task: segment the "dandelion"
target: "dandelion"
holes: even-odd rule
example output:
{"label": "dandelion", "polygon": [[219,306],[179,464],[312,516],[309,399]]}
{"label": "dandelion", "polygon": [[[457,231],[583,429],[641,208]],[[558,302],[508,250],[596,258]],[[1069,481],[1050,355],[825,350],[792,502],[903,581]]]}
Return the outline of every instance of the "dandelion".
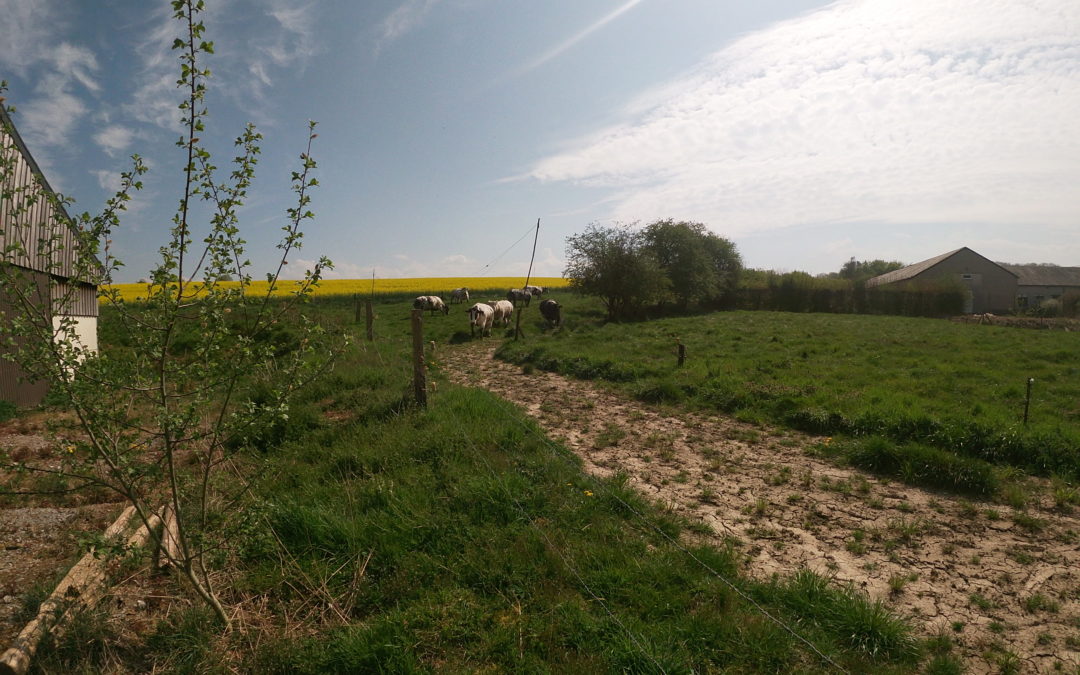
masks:
{"label": "dandelion", "polygon": [[593,492],[589,490],[585,490],[584,493],[584,495],[589,497],[593,496]]}
{"label": "dandelion", "polygon": [[832,440],[833,440],[832,437],[826,437],[824,440],[824,444],[827,445],[831,444]]}
{"label": "dandelion", "polygon": [[75,446],[71,444],[68,444],[65,449],[69,454],[73,454],[75,450]]}

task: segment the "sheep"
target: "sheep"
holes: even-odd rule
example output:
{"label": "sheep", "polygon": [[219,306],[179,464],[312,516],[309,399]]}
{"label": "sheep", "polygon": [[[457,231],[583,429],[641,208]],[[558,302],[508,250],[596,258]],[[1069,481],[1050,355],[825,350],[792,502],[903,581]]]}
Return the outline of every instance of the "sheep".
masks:
{"label": "sheep", "polygon": [[540,313],[547,322],[549,326],[557,327],[561,327],[561,305],[553,299],[546,299],[541,302],[539,306]]}
{"label": "sheep", "polygon": [[488,301],[487,304],[494,310],[493,323],[500,323],[504,326],[510,322],[514,309],[513,303],[507,300],[499,300],[497,301]]}
{"label": "sheep", "polygon": [[439,296],[418,296],[413,303],[413,309],[429,310],[430,314],[434,314],[436,310],[443,312],[445,316],[449,312],[449,308]]}
{"label": "sheep", "polygon": [[494,315],[494,309],[487,304],[481,303],[475,303],[468,311],[470,323],[470,335],[474,336],[476,327],[481,328],[481,337],[490,336],[491,329]]}
{"label": "sheep", "polygon": [[454,289],[450,292],[450,296],[449,300],[450,304],[454,304],[456,301],[462,303],[466,302],[470,299],[469,290],[466,286],[461,288]]}
{"label": "sheep", "polygon": [[532,294],[533,297],[538,297],[545,293],[547,289],[545,287],[532,285],[528,285],[524,287],[524,290]]}
{"label": "sheep", "polygon": [[511,289],[507,295],[507,299],[516,306],[519,302],[523,302],[526,307],[529,306],[532,296],[528,291],[521,289]]}

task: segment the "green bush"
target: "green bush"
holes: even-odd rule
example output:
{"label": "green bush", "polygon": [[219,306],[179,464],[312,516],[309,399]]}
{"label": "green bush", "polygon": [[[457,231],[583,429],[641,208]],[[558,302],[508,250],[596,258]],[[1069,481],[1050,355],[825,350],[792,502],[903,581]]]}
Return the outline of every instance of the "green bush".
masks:
{"label": "green bush", "polygon": [[17,408],[14,403],[4,400],[0,400],[0,422],[6,421],[16,416],[17,412]]}

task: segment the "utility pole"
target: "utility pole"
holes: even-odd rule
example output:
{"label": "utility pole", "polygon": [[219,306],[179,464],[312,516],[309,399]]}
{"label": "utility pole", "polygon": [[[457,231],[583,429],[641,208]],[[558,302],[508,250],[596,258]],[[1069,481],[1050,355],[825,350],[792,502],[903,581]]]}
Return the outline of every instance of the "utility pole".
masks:
{"label": "utility pole", "polygon": [[[533,244],[529,267],[523,290],[528,286],[531,278],[531,272],[533,265],[538,237],[540,222],[540,218],[537,219],[536,230],[534,237],[534,244]],[[524,335],[523,334],[520,328],[521,316],[524,307],[520,307],[517,311],[515,327],[515,341]]]}

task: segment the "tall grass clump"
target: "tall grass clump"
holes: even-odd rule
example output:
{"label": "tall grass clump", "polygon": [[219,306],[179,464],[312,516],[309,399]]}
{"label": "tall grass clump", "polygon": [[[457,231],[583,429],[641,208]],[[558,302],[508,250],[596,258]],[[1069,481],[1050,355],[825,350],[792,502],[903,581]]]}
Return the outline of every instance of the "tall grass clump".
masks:
{"label": "tall grass clump", "polygon": [[852,466],[874,473],[900,479],[907,483],[975,496],[988,497],[995,495],[1001,486],[993,465],[985,461],[952,453],[941,449],[914,443],[899,444],[881,437],[853,439],[845,443],[836,444],[838,450]]}

